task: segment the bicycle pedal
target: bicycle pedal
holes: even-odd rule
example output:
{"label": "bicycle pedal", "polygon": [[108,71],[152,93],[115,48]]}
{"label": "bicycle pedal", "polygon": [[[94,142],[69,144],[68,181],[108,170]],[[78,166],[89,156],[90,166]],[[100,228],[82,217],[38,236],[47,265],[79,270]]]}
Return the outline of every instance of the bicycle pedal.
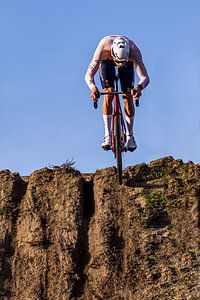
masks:
{"label": "bicycle pedal", "polygon": [[134,152],[135,151],[137,147],[133,148],[127,148],[127,151],[132,152]]}
{"label": "bicycle pedal", "polygon": [[107,146],[102,146],[102,148],[104,151],[108,151],[111,150],[111,146],[109,145],[105,145]]}

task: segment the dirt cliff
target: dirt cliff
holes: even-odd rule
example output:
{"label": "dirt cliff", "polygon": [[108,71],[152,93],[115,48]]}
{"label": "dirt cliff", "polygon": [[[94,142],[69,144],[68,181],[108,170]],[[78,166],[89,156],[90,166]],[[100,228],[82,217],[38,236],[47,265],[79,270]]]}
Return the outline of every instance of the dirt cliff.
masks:
{"label": "dirt cliff", "polygon": [[195,300],[200,299],[200,165],[196,165],[191,162],[184,163],[180,160],[174,160],[171,156],[148,163],[126,168],[123,173],[123,185],[118,184],[116,171],[114,167],[101,170],[86,178],[77,171],[67,167],[50,169],[46,168],[36,171],[26,180],[17,173],[12,173],[7,170],[0,171],[0,300],[51,300],[84,299],[137,300],[178,299]]}

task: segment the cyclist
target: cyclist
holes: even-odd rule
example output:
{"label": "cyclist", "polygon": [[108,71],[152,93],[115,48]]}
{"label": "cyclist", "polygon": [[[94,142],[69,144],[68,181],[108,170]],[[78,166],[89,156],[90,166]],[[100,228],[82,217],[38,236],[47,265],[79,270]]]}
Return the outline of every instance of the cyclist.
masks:
{"label": "cyclist", "polygon": [[[101,84],[104,92],[110,92],[114,91],[115,67],[118,68],[118,72],[122,91],[124,93],[122,96],[124,101],[125,109],[125,117],[127,125],[127,142],[126,146],[128,151],[134,151],[137,146],[133,134],[134,116],[135,112],[134,108],[133,99],[137,100],[141,97],[141,92],[148,84],[150,80],[147,71],[143,62],[141,52],[134,42],[122,35],[112,35],[108,36],[105,36],[100,42],[88,67],[85,78],[87,84],[91,90],[91,99],[96,102],[100,96],[100,93],[94,81],[94,76],[99,68],[99,71]],[[111,128],[112,104],[113,96],[109,95],[104,95],[104,99],[102,109],[103,118],[104,122],[105,134],[103,142],[101,146],[105,150],[109,150],[111,147]],[[134,68],[135,68],[140,80],[138,84],[134,87]],[[131,92],[131,94],[125,94],[127,92]]]}

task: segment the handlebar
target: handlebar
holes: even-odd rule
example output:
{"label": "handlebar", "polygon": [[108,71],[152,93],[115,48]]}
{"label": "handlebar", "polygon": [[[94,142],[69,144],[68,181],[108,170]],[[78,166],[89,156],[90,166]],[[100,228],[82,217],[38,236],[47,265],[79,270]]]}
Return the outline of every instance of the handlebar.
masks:
{"label": "handlebar", "polygon": [[121,94],[132,94],[129,92],[124,93],[122,92],[114,91],[112,92],[102,92],[99,94],[103,95],[108,94],[112,95]]}
{"label": "handlebar", "polygon": [[[106,94],[112,95],[127,94],[132,94],[129,92],[124,93],[122,92],[101,92],[100,95],[108,95]],[[94,103],[94,108],[97,109],[98,107],[98,103],[96,100]],[[139,107],[139,101],[138,98],[135,102],[136,107]]]}

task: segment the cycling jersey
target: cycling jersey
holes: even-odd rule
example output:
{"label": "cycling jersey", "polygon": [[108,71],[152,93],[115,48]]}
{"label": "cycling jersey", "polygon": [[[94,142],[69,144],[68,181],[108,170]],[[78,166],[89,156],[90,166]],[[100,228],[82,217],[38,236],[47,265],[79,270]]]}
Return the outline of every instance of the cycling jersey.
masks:
{"label": "cycling jersey", "polygon": [[[113,60],[113,58],[111,54],[111,47],[113,43],[113,40],[117,37],[121,37],[118,35],[109,35],[111,36],[107,36],[102,39],[97,47],[92,60],[89,65],[85,77],[86,82],[89,88],[91,89],[96,86],[95,84],[94,77],[96,73],[99,68],[101,62],[105,60]],[[141,53],[139,49],[135,44],[135,43],[126,37],[124,37],[128,40],[130,48],[130,55],[128,60],[133,62],[137,73],[140,79],[139,83],[142,87],[144,89],[148,84],[150,80],[147,71],[143,62]]]}

